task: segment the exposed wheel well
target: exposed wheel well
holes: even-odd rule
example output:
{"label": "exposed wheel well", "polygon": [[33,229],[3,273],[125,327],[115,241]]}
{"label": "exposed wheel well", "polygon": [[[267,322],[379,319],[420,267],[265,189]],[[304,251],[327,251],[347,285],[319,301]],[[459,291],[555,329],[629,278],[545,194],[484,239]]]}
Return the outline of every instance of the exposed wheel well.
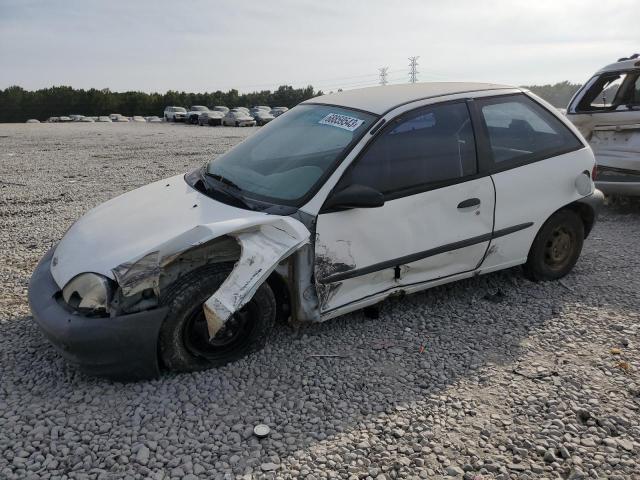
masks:
{"label": "exposed wheel well", "polygon": [[560,210],[564,209],[574,211],[582,219],[584,226],[584,238],[587,238],[595,222],[595,212],[592,207],[586,204],[578,202],[574,202],[568,205],[567,205]]}
{"label": "exposed wheel well", "polygon": [[286,322],[291,312],[290,295],[288,284],[280,274],[275,271],[267,278],[266,282],[272,290],[276,299],[277,309],[277,321]]}

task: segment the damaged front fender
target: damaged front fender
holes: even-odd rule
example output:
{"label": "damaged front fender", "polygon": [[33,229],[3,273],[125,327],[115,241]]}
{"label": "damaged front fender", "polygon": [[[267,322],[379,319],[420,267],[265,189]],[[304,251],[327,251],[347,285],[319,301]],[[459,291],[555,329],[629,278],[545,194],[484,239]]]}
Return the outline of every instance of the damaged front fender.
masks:
{"label": "damaged front fender", "polygon": [[203,305],[210,338],[213,338],[228,319],[251,299],[258,288],[274,270],[278,264],[309,241],[309,232],[301,223],[294,219],[282,217],[273,223],[262,225],[252,229],[230,234],[237,240],[241,248],[241,255],[233,270],[221,286]]}
{"label": "damaged front fender", "polygon": [[[302,223],[290,217],[266,215],[256,218],[215,223],[211,225],[200,225],[166,242],[153,251],[135,261],[123,263],[112,270],[124,297],[131,297],[151,288],[159,298],[161,292],[162,276],[170,265],[180,269],[174,260],[184,257],[187,252],[204,249],[208,254],[199,256],[200,260],[215,262],[236,261],[234,269],[220,287],[205,303],[203,307],[207,321],[209,336],[213,337],[230,317],[251,299],[259,287],[273,271],[277,265],[309,241],[310,233]],[[237,249],[224,244],[223,237],[230,242],[235,241],[239,247],[239,259]]]}

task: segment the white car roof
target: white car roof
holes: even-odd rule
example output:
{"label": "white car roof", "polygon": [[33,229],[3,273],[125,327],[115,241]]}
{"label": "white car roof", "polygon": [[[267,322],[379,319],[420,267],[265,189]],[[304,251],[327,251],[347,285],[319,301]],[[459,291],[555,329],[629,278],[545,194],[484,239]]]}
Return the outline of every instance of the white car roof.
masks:
{"label": "white car roof", "polygon": [[484,83],[460,82],[425,82],[427,83],[403,84],[370,87],[345,91],[312,98],[302,103],[320,103],[341,106],[363,110],[378,114],[382,114],[400,105],[422,99],[462,93],[492,90],[503,90],[517,88],[512,86]]}
{"label": "white car roof", "polygon": [[608,72],[619,71],[624,70],[628,70],[640,68],[640,58],[636,58],[634,59],[630,59],[617,62],[608,65],[599,70],[596,74],[597,75]]}

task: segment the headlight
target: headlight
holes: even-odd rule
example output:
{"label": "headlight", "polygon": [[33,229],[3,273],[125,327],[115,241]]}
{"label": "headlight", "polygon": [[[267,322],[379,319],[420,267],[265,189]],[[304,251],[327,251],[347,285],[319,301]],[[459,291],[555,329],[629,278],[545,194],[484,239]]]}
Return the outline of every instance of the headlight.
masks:
{"label": "headlight", "polygon": [[80,310],[100,311],[101,310],[108,312],[110,302],[113,291],[112,285],[109,279],[101,275],[93,273],[85,273],[78,275],[68,282],[62,291],[62,295],[65,302],[73,308]]}

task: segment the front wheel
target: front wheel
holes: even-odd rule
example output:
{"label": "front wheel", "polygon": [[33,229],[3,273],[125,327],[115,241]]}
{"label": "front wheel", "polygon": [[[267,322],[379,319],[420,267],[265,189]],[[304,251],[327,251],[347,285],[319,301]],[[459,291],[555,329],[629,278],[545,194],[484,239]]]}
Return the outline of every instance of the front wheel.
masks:
{"label": "front wheel", "polygon": [[584,225],[579,215],[570,210],[562,210],[555,213],[547,220],[538,233],[531,247],[527,261],[524,267],[525,276],[531,280],[535,281],[560,279],[569,273],[575,265],[580,255],[584,240]]}
{"label": "front wheel", "polygon": [[209,340],[206,320],[203,310],[203,303],[217,290],[233,269],[233,264],[212,264],[197,269],[186,275],[169,288],[161,303],[170,309],[160,331],[159,348],[161,359],[165,367],[173,371],[186,372],[198,371],[213,367],[218,367],[239,359],[263,347],[276,319],[276,303],[274,295],[269,286],[265,283],[260,286],[251,300],[228,320],[212,340]]}

